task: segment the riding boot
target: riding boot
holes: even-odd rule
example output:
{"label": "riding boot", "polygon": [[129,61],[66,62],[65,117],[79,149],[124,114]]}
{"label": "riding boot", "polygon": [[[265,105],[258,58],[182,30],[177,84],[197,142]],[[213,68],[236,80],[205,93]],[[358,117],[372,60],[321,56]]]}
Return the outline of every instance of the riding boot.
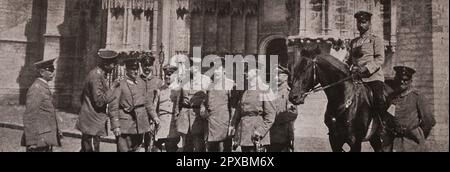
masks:
{"label": "riding boot", "polygon": [[375,114],[374,118],[379,118],[375,120],[379,120],[380,124],[380,135],[385,135],[387,131],[388,126],[387,123],[387,119],[385,113],[387,113],[382,111],[382,110],[376,109],[378,110],[374,110]]}
{"label": "riding boot", "polygon": [[366,83],[371,89],[373,94],[373,106],[374,118],[379,118],[376,120],[380,120],[381,124],[381,133],[386,132],[386,129],[390,128],[392,124],[392,120],[390,116],[387,111],[386,99],[384,96],[384,83],[380,81],[375,81]]}

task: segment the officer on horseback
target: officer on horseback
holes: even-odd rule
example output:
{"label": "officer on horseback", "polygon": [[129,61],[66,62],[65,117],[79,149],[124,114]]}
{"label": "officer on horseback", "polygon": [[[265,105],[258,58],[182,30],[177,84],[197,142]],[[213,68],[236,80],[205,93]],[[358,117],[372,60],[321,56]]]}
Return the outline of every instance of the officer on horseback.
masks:
{"label": "officer on horseback", "polygon": [[356,12],[355,17],[357,21],[357,28],[360,33],[360,36],[350,42],[350,55],[347,60],[347,63],[351,66],[351,70],[354,76],[361,79],[363,83],[372,89],[374,99],[373,108],[376,114],[380,117],[383,122],[385,118],[383,117],[386,107],[386,101],[384,97],[384,76],[382,66],[385,60],[384,46],[381,38],[371,33],[371,21],[372,13],[361,11],[357,13]]}

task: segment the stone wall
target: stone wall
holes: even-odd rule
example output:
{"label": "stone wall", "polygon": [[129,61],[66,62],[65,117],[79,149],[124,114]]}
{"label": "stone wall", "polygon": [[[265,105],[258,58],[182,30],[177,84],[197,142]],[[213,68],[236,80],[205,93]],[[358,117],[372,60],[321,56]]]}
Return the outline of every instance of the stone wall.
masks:
{"label": "stone wall", "polygon": [[58,58],[56,65],[57,70],[55,79],[51,86],[55,92],[54,97],[57,103],[57,107],[74,113],[78,108],[80,103],[79,99],[84,79],[88,71],[95,66],[97,50],[101,48],[104,44],[105,36],[102,32],[104,25],[100,2],[96,0],[23,0],[18,1],[14,0],[0,0],[0,8],[0,52],[0,62],[6,66],[0,75],[0,80],[2,84],[0,88],[1,100],[1,104],[24,104],[27,90],[34,80],[37,74],[32,64],[38,61],[45,59]]}
{"label": "stone wall", "polygon": [[42,59],[43,59],[43,38],[42,36],[45,31],[46,5],[45,0],[0,0],[0,64],[2,64],[2,69],[0,75],[0,104],[24,104],[27,90],[28,88],[33,82],[36,76],[36,72],[32,64]]}
{"label": "stone wall", "polygon": [[434,80],[433,84],[434,92],[434,112],[436,116],[437,124],[434,131],[435,140],[439,142],[446,143],[446,145],[441,146],[448,151],[449,133],[449,113],[448,109],[449,101],[449,57],[449,2],[444,0],[432,0],[432,29],[433,33],[432,35],[433,49],[432,48],[433,55],[433,75]]}
{"label": "stone wall", "polygon": [[399,0],[398,12],[397,51],[394,55],[393,65],[404,65],[412,67],[416,69],[417,73],[414,80],[415,88],[420,91],[429,104],[429,108],[434,112],[437,122],[432,139],[439,141],[445,140],[448,149],[448,54],[448,2],[437,0]]}

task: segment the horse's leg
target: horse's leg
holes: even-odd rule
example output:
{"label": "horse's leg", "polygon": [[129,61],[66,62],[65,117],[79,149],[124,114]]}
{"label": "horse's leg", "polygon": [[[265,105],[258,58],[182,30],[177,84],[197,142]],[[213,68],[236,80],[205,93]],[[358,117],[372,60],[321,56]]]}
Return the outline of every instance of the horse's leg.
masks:
{"label": "horse's leg", "polygon": [[360,141],[356,141],[352,146],[351,144],[351,148],[350,152],[361,152],[362,150],[362,142]]}
{"label": "horse's leg", "polygon": [[393,152],[394,142],[395,136],[394,136],[391,134],[385,133],[380,136],[381,143],[381,147],[383,152]]}
{"label": "horse's leg", "polygon": [[383,152],[383,150],[381,138],[379,135],[373,135],[370,139],[369,141],[372,147],[375,152]]}
{"label": "horse's leg", "polygon": [[331,147],[333,152],[344,152],[343,149],[344,142],[338,135],[336,125],[336,120],[334,119],[329,107],[327,107],[327,109],[325,113],[325,125],[328,127],[329,133],[328,132],[330,145]]}
{"label": "horse's leg", "polygon": [[335,133],[330,133],[329,135],[329,139],[331,147],[333,152],[344,152],[343,148],[342,148],[344,144],[344,141],[338,137],[337,137]]}

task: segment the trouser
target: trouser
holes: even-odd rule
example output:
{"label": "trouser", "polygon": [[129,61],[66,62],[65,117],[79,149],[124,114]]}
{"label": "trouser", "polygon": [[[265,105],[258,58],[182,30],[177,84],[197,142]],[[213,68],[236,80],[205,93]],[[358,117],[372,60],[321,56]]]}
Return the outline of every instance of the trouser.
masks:
{"label": "trouser", "polygon": [[[165,139],[160,139],[154,143],[154,147],[153,152],[162,152],[164,149],[165,147],[166,152],[177,152],[178,150],[178,143],[180,140],[180,138],[169,138]],[[163,145],[164,143],[164,147],[163,149]]]}
{"label": "trouser", "polygon": [[32,148],[27,147],[26,152],[53,152],[53,147],[51,146],[44,146],[46,147]]}
{"label": "trouser", "polygon": [[[244,152],[259,152],[257,151],[255,146],[241,146],[241,151]],[[267,151],[267,146],[262,146],[262,147],[260,151],[265,152],[266,149]]]}
{"label": "trouser", "polygon": [[379,121],[380,119],[382,123],[382,125],[380,129],[380,133],[383,135],[390,130],[396,127],[396,123],[393,116],[389,115],[387,111],[388,106],[386,102],[386,99],[384,95],[384,82],[378,81],[375,81],[366,83],[371,89],[373,94],[373,110],[375,113],[375,117],[379,117]]}
{"label": "trouser", "polygon": [[267,150],[269,151],[267,152],[290,152],[290,143],[271,143],[271,145],[269,145]]}
{"label": "trouser", "polygon": [[208,142],[207,145],[207,151],[210,152],[232,152],[232,139],[226,139],[226,140],[218,142]]}
{"label": "trouser", "polygon": [[135,152],[140,151],[141,148],[144,148],[146,152],[152,151],[151,150],[151,135],[149,131],[148,133],[142,134],[123,134],[118,137],[116,137],[117,147],[117,151],[120,152]]}
{"label": "trouser", "polygon": [[422,129],[420,128],[415,128],[417,129],[413,129],[406,132],[402,136],[398,136],[384,137],[383,142],[383,148],[385,152],[393,152],[391,151],[400,152],[422,152],[426,151],[425,141],[425,137]]}
{"label": "trouser", "polygon": [[82,134],[81,144],[81,148],[80,152],[100,152],[100,136],[95,136],[86,134]]}
{"label": "trouser", "polygon": [[206,148],[205,144],[204,135],[202,134],[188,134],[182,136],[183,144],[183,152],[206,152]]}

